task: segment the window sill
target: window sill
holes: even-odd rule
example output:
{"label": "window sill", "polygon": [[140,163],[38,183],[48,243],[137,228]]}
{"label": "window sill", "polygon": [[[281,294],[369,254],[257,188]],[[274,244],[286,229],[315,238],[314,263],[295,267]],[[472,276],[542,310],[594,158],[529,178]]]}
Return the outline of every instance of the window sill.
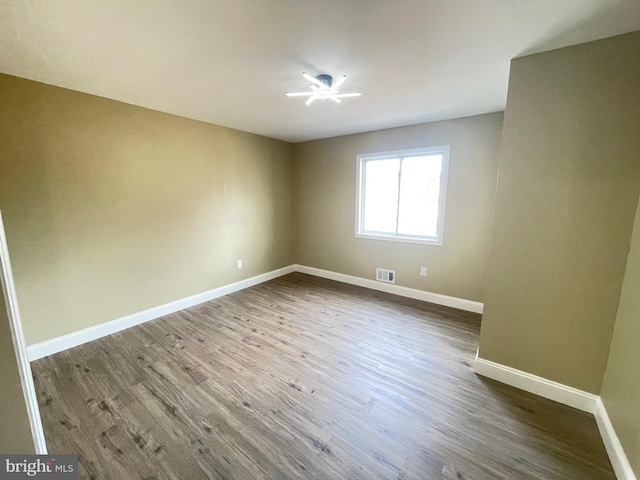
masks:
{"label": "window sill", "polygon": [[407,243],[428,245],[435,246],[442,246],[443,244],[442,239],[438,239],[434,238],[433,239],[416,237],[404,236],[386,235],[382,234],[360,233],[356,233],[355,237],[360,238],[374,240],[390,241],[394,242]]}

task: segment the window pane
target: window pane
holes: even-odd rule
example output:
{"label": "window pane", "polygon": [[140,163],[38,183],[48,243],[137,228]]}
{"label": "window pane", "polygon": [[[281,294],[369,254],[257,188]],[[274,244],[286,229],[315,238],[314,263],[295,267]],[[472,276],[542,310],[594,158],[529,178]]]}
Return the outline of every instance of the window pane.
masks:
{"label": "window pane", "polygon": [[398,179],[400,160],[396,159],[370,160],[364,162],[364,212],[363,230],[371,232],[396,233],[396,224],[398,193]]}
{"label": "window pane", "polygon": [[435,237],[437,233],[440,191],[440,178],[442,163],[442,154],[425,156],[407,157],[403,158],[400,189],[400,204],[398,224],[398,234]]}

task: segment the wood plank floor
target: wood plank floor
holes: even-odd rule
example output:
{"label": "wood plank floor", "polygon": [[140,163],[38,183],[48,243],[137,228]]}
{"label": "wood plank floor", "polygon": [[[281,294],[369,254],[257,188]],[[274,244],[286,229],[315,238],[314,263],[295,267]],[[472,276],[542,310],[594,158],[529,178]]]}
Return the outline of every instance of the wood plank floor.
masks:
{"label": "wood plank floor", "polygon": [[34,362],[33,371],[50,452],[80,454],[80,479],[337,479],[554,479],[615,479],[592,416],[475,375],[471,369],[479,337],[480,316],[295,273]]}

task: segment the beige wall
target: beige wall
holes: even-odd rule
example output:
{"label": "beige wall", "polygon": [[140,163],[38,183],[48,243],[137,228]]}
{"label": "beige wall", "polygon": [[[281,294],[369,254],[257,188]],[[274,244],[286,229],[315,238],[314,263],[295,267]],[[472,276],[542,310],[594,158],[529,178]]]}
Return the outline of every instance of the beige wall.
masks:
{"label": "beige wall", "polygon": [[0,454],[34,454],[35,450],[26,407],[15,354],[5,300],[0,285]]}
{"label": "beige wall", "polygon": [[[32,344],[95,325],[293,263],[291,199],[292,169],[291,144],[13,77],[0,75],[0,198],[27,343]],[[244,269],[236,270],[236,259],[244,260]]]}
{"label": "beige wall", "polygon": [[602,398],[615,430],[636,475],[640,477],[640,209],[637,209],[632,238],[630,255],[627,264],[617,316],[601,393]]}
{"label": "beige wall", "polygon": [[480,357],[594,393],[599,393],[608,353],[626,263],[637,199],[640,168],[640,32],[517,59],[512,62],[502,147],[494,226],[480,345]]}
{"label": "beige wall", "polygon": [[[639,357],[640,211],[628,264],[627,259],[640,178],[640,33],[615,38],[518,59],[512,63],[507,112],[359,134],[294,145],[0,74],[0,195],[27,341],[33,344],[274,269],[296,263],[372,279],[377,266],[395,269],[398,285],[485,302],[480,356],[585,390],[602,395],[617,432],[637,473],[640,468],[638,399],[640,395]],[[356,154],[436,145],[452,145],[443,247],[354,238]],[[4,305],[0,303],[0,409],[3,413],[0,446],[2,453],[33,451]],[[495,218],[494,205],[503,122],[504,132]],[[428,266],[429,277],[419,277],[419,266]],[[236,270],[235,260],[243,258],[245,269]]]}
{"label": "beige wall", "polygon": [[[489,249],[503,115],[496,113],[486,115],[320,140],[295,145],[298,236],[296,259],[300,264],[371,279],[375,277],[376,266],[396,270],[396,284],[482,302],[485,268]],[[443,247],[355,238],[356,154],[440,145],[451,145],[448,189]],[[427,278],[419,275],[420,266],[428,267]]]}

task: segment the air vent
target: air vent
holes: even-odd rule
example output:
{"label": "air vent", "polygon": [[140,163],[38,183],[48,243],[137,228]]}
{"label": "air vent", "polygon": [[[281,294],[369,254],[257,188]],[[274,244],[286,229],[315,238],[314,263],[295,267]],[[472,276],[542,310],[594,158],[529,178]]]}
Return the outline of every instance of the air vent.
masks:
{"label": "air vent", "polygon": [[385,269],[377,268],[376,271],[376,280],[379,281],[389,283],[395,283],[395,271]]}

